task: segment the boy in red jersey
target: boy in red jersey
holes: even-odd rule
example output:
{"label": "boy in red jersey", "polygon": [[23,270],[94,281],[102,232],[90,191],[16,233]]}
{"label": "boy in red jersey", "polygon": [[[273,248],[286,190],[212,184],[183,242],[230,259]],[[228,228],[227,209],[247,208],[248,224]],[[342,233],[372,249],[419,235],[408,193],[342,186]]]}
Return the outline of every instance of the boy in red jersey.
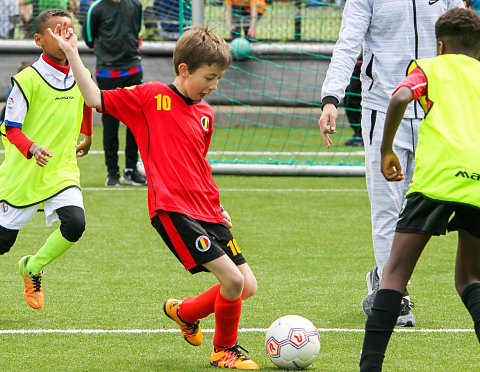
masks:
{"label": "boy in red jersey", "polygon": [[199,320],[215,312],[214,346],[210,359],[211,365],[234,369],[259,369],[259,365],[247,357],[237,343],[238,328],[241,311],[242,301],[255,293],[257,288],[256,280],[229,229],[231,222],[228,215],[219,203],[219,191],[213,179],[211,167],[205,158],[209,147],[214,126],[213,109],[202,99],[216,89],[219,80],[231,63],[231,53],[228,44],[206,27],[200,26],[193,27],[184,33],[177,43],[174,52],[173,61],[176,77],[173,84],[168,85],[156,81],[122,89],[100,91],[85,70],[77,49],[77,37],[65,24],[56,26],[54,34],[62,33],[56,37],[71,64],[77,83],[85,99],[86,104],[111,114],[127,125],[135,136],[143,160],[148,181],[148,204],[152,224],[175,255],[190,272],[210,271],[218,278],[219,283],[201,294],[183,300],[169,299],[164,304],[164,313],[180,325],[184,339],[194,346],[200,345],[203,338]]}

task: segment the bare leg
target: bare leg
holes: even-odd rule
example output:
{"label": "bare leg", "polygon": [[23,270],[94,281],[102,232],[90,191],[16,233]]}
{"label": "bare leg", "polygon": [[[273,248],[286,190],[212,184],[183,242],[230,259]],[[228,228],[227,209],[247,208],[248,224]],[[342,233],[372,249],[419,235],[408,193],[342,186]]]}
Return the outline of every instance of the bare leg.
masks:
{"label": "bare leg", "polygon": [[214,274],[222,285],[220,292],[224,297],[231,300],[239,298],[242,294],[244,287],[244,277],[241,271],[227,255],[225,255],[202,265]]}
{"label": "bare leg", "polygon": [[480,239],[472,235],[465,230],[461,229],[458,232],[458,244],[455,269],[455,285],[458,293],[461,295],[466,287],[470,284],[476,282],[480,282]]}
{"label": "bare leg", "polygon": [[402,296],[406,286],[420,255],[431,236],[430,234],[417,234],[395,233],[393,244],[390,256],[384,269],[380,285],[373,304],[372,311],[369,315],[365,327],[365,334],[364,341],[360,363],[360,372],[381,371],[386,349],[395,324],[399,314]]}
{"label": "bare leg", "polygon": [[428,242],[432,234],[416,234],[400,233],[396,232],[394,237],[392,249],[389,258],[385,267],[379,289],[392,289],[403,293],[408,282],[413,272],[415,266],[424,248]]}

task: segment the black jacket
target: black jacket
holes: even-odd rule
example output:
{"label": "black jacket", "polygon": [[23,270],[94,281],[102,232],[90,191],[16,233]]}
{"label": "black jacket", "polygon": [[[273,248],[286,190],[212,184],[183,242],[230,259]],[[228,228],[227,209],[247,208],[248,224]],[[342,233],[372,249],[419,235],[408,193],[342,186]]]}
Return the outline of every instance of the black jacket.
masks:
{"label": "black jacket", "polygon": [[127,69],[141,64],[141,58],[139,48],[139,34],[142,24],[143,13],[142,12],[142,6],[139,0],[122,0],[118,3],[111,0],[98,0],[91,5],[86,16],[83,29],[83,37],[88,47],[94,48],[94,52],[97,58],[96,63],[97,69]]}

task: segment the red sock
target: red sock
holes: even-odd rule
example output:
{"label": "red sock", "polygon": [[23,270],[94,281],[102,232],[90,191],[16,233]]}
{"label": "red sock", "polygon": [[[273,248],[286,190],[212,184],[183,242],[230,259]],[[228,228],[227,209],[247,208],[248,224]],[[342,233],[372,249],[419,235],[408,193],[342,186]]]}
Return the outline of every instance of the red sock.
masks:
{"label": "red sock", "polygon": [[241,297],[234,300],[227,299],[222,296],[220,292],[219,292],[216,299],[215,306],[215,332],[213,342],[216,350],[225,350],[235,345],[237,341],[239,321],[241,313],[242,301]]}
{"label": "red sock", "polygon": [[215,301],[220,289],[221,285],[219,282],[218,284],[214,286],[202,293],[197,296],[188,297],[183,300],[178,310],[178,314],[182,320],[188,323],[193,323],[200,319],[202,319],[214,312]]}

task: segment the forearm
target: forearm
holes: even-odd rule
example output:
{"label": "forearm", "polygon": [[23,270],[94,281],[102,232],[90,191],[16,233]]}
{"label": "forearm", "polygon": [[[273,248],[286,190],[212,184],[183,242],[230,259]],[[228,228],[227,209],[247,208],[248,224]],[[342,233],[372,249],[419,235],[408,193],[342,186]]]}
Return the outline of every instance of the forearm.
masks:
{"label": "forearm", "polygon": [[81,59],[77,49],[71,49],[65,52],[68,59],[77,84],[84,98],[86,105],[93,108],[101,108],[102,104],[101,99],[101,95],[100,90],[92,79],[90,75],[84,65]]}
{"label": "forearm", "polygon": [[28,159],[32,158],[33,149],[37,146],[34,142],[25,136],[25,135],[20,128],[6,126],[6,136],[10,143],[17,147],[17,149]]}
{"label": "forearm", "polygon": [[413,94],[410,88],[402,87],[392,96],[386,115],[383,135],[381,147],[381,153],[391,152],[393,147],[393,141],[396,133],[405,113],[406,108],[413,98]]}

